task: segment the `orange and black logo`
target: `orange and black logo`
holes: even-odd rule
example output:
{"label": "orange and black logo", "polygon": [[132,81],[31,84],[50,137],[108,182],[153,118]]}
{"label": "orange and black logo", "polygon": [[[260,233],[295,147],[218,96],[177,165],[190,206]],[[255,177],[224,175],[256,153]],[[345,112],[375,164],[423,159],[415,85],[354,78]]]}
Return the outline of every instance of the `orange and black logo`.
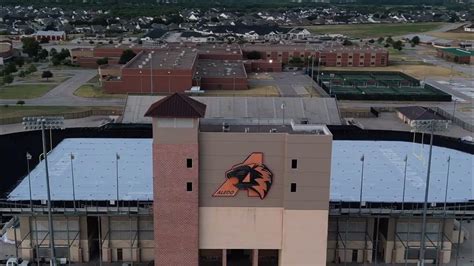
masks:
{"label": "orange and black logo", "polygon": [[244,162],[233,166],[231,169],[226,172],[226,180],[213,195],[215,197],[232,197],[236,195],[239,190],[247,190],[248,196],[251,197],[260,197],[260,199],[264,199],[268,193],[271,187],[273,179],[273,174],[263,163],[263,153],[259,152],[255,152],[250,154]]}

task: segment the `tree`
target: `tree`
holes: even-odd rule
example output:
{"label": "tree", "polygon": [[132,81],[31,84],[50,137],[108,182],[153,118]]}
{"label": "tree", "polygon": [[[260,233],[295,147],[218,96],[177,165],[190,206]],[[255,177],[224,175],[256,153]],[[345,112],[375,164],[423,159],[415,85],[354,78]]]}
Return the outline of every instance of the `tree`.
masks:
{"label": "tree", "polygon": [[27,70],[29,73],[33,73],[37,71],[37,69],[34,65],[30,65]]}
{"label": "tree", "polygon": [[256,51],[251,51],[247,53],[247,58],[250,59],[261,59],[261,55],[260,52]]}
{"label": "tree", "polygon": [[14,81],[14,77],[12,75],[8,74],[3,77],[3,81],[5,84],[9,84],[13,82]]}
{"label": "tree", "polygon": [[130,60],[136,56],[135,52],[132,51],[134,50],[128,49],[127,49],[123,51],[118,63],[121,64],[125,64],[130,61]]}
{"label": "tree", "polygon": [[345,39],[342,44],[344,46],[349,46],[353,44],[350,40],[346,39]]}
{"label": "tree", "polygon": [[26,37],[22,39],[23,46],[22,48],[24,53],[28,54],[31,57],[37,56],[41,48],[41,47],[38,41],[35,40],[37,39],[30,37]]}
{"label": "tree", "polygon": [[22,67],[23,66],[25,62],[23,57],[16,57],[14,60],[15,64],[19,66],[20,67]]}
{"label": "tree", "polygon": [[96,64],[97,62],[97,65],[101,66],[99,65],[104,65],[108,64],[108,58],[106,57],[100,59],[97,59]]}
{"label": "tree", "polygon": [[415,44],[413,45],[417,45],[420,43],[420,39],[419,36],[415,36],[411,39],[411,43]]}
{"label": "tree", "polygon": [[25,77],[27,73],[24,71],[20,71],[18,75],[20,77]]}
{"label": "tree", "polygon": [[403,45],[402,41],[398,40],[399,41],[394,42],[392,45],[393,48],[397,50],[402,50]]}
{"label": "tree", "polygon": [[55,66],[59,65],[61,63],[61,59],[58,58],[58,56],[55,56],[51,58],[51,63]]}
{"label": "tree", "polygon": [[50,80],[48,79],[53,77],[53,73],[52,72],[48,70],[49,71],[44,71],[42,72],[42,76],[40,77],[45,78],[46,78],[47,81]]}
{"label": "tree", "polygon": [[370,39],[368,42],[372,44],[376,42],[375,41],[374,39]]}
{"label": "tree", "polygon": [[377,41],[379,44],[384,43],[382,42],[386,39],[383,37],[379,37],[377,40]]}
{"label": "tree", "polygon": [[389,44],[393,43],[393,41],[392,37],[389,36],[388,38],[387,36],[386,43]]}
{"label": "tree", "polygon": [[45,59],[47,58],[49,54],[47,50],[45,49],[43,49],[39,52],[38,57],[40,59]]}
{"label": "tree", "polygon": [[13,73],[18,71],[16,67],[15,63],[11,62],[8,64],[7,65],[4,70],[6,74],[8,74]]}
{"label": "tree", "polygon": [[51,57],[53,57],[58,54],[57,50],[54,48],[50,49],[50,52],[49,53]]}

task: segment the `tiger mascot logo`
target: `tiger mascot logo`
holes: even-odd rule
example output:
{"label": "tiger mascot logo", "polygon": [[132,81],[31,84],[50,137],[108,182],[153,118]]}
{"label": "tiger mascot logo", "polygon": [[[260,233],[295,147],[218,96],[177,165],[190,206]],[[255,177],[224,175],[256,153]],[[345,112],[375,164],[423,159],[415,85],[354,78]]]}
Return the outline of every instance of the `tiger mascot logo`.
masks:
{"label": "tiger mascot logo", "polygon": [[213,195],[215,197],[232,197],[236,195],[239,190],[247,190],[248,196],[251,197],[259,197],[260,199],[264,199],[268,193],[271,187],[273,179],[273,174],[263,163],[263,153],[259,152],[253,152],[242,163],[232,166],[232,168],[226,172],[226,180]]}

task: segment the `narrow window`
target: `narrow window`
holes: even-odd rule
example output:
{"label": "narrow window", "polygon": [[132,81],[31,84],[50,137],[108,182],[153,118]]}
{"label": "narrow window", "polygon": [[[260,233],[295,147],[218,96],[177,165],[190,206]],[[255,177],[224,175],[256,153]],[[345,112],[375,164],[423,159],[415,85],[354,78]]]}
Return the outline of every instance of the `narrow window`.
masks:
{"label": "narrow window", "polygon": [[117,259],[118,261],[122,261],[123,259],[123,252],[122,248],[118,248],[117,251]]}
{"label": "narrow window", "polygon": [[189,158],[185,160],[187,161],[186,162],[187,168],[192,168],[193,161],[191,161],[193,160]]}
{"label": "narrow window", "polygon": [[187,182],[186,187],[187,191],[192,191],[192,182]]}
{"label": "narrow window", "polygon": [[296,183],[291,183],[291,186],[290,191],[292,192],[296,192]]}
{"label": "narrow window", "polygon": [[291,168],[293,169],[297,169],[298,165],[298,163],[297,159],[292,159],[291,164]]}

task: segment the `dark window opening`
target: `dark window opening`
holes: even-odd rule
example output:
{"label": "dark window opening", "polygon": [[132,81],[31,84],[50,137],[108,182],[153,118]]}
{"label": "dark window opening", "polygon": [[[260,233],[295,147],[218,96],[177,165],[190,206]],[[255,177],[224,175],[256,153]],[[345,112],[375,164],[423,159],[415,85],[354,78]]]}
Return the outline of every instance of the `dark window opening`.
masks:
{"label": "dark window opening", "polygon": [[122,261],[123,259],[123,250],[122,248],[118,248],[117,251],[117,259],[118,261]]}
{"label": "dark window opening", "polygon": [[291,183],[291,186],[290,191],[292,192],[296,192],[296,183]]}
{"label": "dark window opening", "polygon": [[192,191],[192,182],[187,182],[186,186],[186,190],[188,191]]}
{"label": "dark window opening", "polygon": [[188,158],[187,160],[186,158],[186,162],[187,168],[192,168],[192,162],[193,164],[192,159]]}
{"label": "dark window opening", "polygon": [[297,169],[297,165],[298,163],[297,159],[292,159],[291,164],[291,168],[293,169]]}

